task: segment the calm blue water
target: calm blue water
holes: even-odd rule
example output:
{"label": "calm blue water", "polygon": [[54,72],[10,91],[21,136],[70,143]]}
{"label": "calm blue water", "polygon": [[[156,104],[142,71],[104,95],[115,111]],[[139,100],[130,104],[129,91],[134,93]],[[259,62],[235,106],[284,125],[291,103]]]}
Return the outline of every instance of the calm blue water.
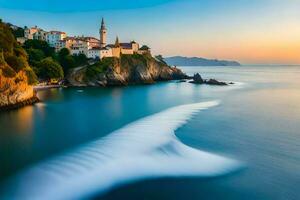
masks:
{"label": "calm blue water", "polygon": [[[223,87],[205,86],[173,82],[161,83],[149,86],[135,86],[119,88],[55,89],[39,92],[39,96],[44,102],[14,111],[0,113],[0,177],[4,185],[9,180],[17,174],[27,168],[68,151],[72,151],[76,147],[103,137],[131,122],[175,106],[215,100],[221,101],[219,105],[200,112],[175,132],[181,142],[191,147],[231,158],[242,162],[247,167],[233,173],[213,178],[190,177],[162,178],[140,181],[116,187],[107,193],[93,196],[102,199],[244,199],[288,199],[295,200],[300,198],[300,81],[300,67],[280,66],[273,67],[255,66],[243,66],[241,67],[181,67],[184,71],[190,74],[198,72],[205,78],[215,78],[226,81],[242,82],[244,84],[230,87]],[[143,144],[148,141],[139,141]],[[118,171],[122,171],[121,165]]]}

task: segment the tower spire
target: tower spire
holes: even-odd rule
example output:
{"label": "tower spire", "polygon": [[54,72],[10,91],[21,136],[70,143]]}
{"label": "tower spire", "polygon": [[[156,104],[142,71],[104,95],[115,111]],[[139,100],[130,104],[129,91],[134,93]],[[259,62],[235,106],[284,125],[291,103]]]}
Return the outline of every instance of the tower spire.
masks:
{"label": "tower spire", "polygon": [[115,43],[115,47],[119,47],[120,45],[118,36],[117,35]]}
{"label": "tower spire", "polygon": [[101,28],[102,30],[106,29],[104,19],[102,16],[101,24]]}
{"label": "tower spire", "polygon": [[102,16],[101,27],[99,31],[100,35],[100,47],[102,48],[106,46],[107,30],[105,26],[104,18]]}

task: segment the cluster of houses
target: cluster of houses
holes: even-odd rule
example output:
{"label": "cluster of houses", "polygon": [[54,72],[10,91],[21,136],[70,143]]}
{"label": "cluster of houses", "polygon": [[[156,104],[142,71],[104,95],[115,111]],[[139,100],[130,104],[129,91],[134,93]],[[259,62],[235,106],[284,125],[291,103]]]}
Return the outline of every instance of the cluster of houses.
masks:
{"label": "cluster of houses", "polygon": [[47,32],[37,26],[30,28],[25,27],[24,32],[24,37],[17,38],[17,42],[24,43],[26,40],[33,39],[45,41],[52,47],[54,47],[57,52],[63,48],[69,49],[72,55],[85,54],[88,58],[97,59],[101,59],[105,57],[120,57],[121,54],[130,54],[128,55],[137,54],[151,54],[149,47],[145,45],[141,46],[136,42],[132,41],[129,43],[120,43],[117,36],[116,40],[114,44],[107,44],[107,31],[103,18],[99,32],[100,34],[100,38],[80,36],[70,37],[64,32],[58,31],[51,31]]}

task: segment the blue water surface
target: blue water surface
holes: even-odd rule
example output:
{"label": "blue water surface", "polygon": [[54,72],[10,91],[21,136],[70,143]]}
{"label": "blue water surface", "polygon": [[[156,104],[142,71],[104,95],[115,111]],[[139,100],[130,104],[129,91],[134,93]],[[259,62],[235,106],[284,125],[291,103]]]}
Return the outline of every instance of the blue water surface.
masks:
{"label": "blue water surface", "polygon": [[300,198],[299,186],[300,180],[300,66],[243,66],[239,67],[181,67],[188,75],[198,72],[205,78],[216,78],[220,80],[239,82],[233,86],[227,87],[196,85],[174,81],[151,85],[107,88],[83,88],[53,89],[38,92],[38,96],[42,99],[41,103],[8,112],[0,113],[0,180],[4,182],[25,168],[91,141],[108,135],[113,131],[133,121],[178,105],[215,100],[219,100],[221,104],[200,113],[176,132],[177,137],[184,143],[192,147],[232,158],[245,163],[246,168],[238,172],[217,178],[205,179],[200,177],[190,178],[164,178],[139,182],[115,188],[105,195],[96,195],[95,199],[270,199],[295,200]]}

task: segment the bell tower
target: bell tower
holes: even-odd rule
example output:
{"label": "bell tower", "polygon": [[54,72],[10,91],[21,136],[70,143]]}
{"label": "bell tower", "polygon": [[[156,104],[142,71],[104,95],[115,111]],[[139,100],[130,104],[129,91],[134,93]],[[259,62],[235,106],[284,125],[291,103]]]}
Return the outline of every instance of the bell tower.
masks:
{"label": "bell tower", "polygon": [[100,47],[102,48],[106,46],[107,32],[107,30],[105,26],[104,20],[102,17],[101,27],[99,31],[100,35]]}

